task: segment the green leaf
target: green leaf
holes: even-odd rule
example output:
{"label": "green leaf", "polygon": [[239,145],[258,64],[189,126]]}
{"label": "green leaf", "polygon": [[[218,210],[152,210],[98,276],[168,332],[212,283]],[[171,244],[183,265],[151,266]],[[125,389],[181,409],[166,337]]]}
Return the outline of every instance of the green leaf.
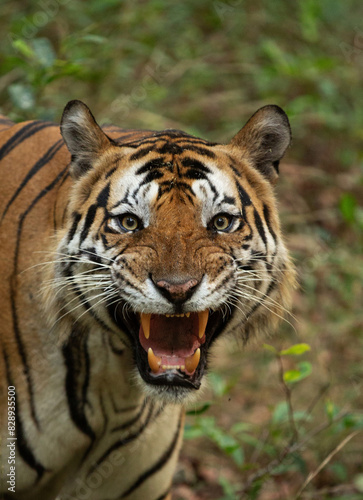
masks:
{"label": "green leaf", "polygon": [[238,422],[231,427],[231,431],[233,434],[244,433],[249,431],[253,428],[252,424],[245,422]]}
{"label": "green leaf", "polygon": [[85,42],[89,42],[97,44],[102,44],[106,42],[107,42],[107,38],[103,37],[103,36],[91,34],[87,34],[79,38],[80,41]]}
{"label": "green leaf", "polygon": [[353,195],[349,193],[344,193],[341,198],[339,204],[339,208],[341,213],[343,217],[346,222],[351,223],[355,222],[356,218],[357,201],[354,195]]}
{"label": "green leaf", "polygon": [[204,434],[203,430],[196,426],[192,426],[188,424],[187,423],[184,429],[184,439],[188,440],[189,439],[194,439],[198,438],[203,437],[205,436],[205,432]]}
{"label": "green leaf", "polygon": [[32,48],[23,40],[19,38],[12,43],[13,47],[19,51],[22,55],[26,57],[31,58],[34,56],[34,52]]}
{"label": "green leaf", "polygon": [[239,447],[232,451],[231,455],[233,459],[238,466],[242,466],[244,464],[245,458],[243,449],[241,446],[237,446]]}
{"label": "green leaf", "polygon": [[283,378],[285,382],[295,382],[300,380],[301,374],[299,370],[289,370],[284,372]]}
{"label": "green leaf", "polygon": [[268,344],[263,344],[263,348],[274,354],[277,354],[278,352],[275,347],[272,346]]}
{"label": "green leaf", "polygon": [[223,477],[224,476],[220,476],[218,481],[221,486],[222,486],[224,495],[221,500],[238,500],[236,493],[237,486],[232,484],[228,479]]}
{"label": "green leaf", "polygon": [[325,405],[325,410],[327,415],[330,422],[332,422],[334,418],[338,415],[339,411],[339,410],[336,406],[332,401],[327,401]]}
{"label": "green leaf", "polygon": [[302,376],[302,378],[305,378],[309,376],[312,372],[312,365],[310,362],[304,361],[299,363],[298,362],[298,367]]}
{"label": "green leaf", "polygon": [[298,369],[289,370],[285,372],[284,373],[283,378],[285,382],[290,383],[294,383],[304,379],[310,375],[312,371],[312,367],[311,363],[307,362],[302,362],[298,364]]}
{"label": "green leaf", "polygon": [[189,415],[193,416],[200,415],[206,412],[210,407],[212,403],[210,402],[206,402],[205,404],[198,408],[187,411],[186,414]]}
{"label": "green leaf", "polygon": [[299,343],[301,344],[296,344],[292,346],[289,348],[282,350],[280,353],[281,356],[289,355],[298,356],[303,354],[306,352],[311,350],[310,346],[308,344],[304,343]]}
{"label": "green leaf", "polygon": [[282,401],[276,405],[275,409],[272,416],[272,422],[275,424],[285,422],[288,418],[288,406],[286,402]]}

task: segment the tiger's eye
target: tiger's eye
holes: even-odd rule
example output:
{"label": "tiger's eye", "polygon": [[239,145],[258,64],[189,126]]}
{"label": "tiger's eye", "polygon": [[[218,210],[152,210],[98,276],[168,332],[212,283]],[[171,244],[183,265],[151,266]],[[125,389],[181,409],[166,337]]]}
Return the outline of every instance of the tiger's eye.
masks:
{"label": "tiger's eye", "polygon": [[218,214],[213,220],[213,225],[216,230],[221,231],[226,231],[230,226],[232,221],[232,217],[228,215],[224,214]]}
{"label": "tiger's eye", "polygon": [[139,219],[136,217],[128,214],[124,216],[120,217],[119,222],[122,228],[126,230],[127,231],[134,231],[139,228]]}

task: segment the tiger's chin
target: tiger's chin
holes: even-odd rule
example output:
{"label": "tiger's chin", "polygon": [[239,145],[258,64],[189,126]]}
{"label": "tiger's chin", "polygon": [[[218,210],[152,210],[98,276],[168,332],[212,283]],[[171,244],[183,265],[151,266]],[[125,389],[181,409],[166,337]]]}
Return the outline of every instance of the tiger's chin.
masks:
{"label": "tiger's chin", "polygon": [[113,316],[117,321],[118,325],[127,335],[131,342],[139,383],[146,394],[163,400],[168,403],[184,403],[193,401],[202,385],[203,380],[208,364],[208,355],[210,346],[226,327],[232,315],[232,309],[228,313],[217,310],[212,312],[208,310],[170,315],[147,313],[119,313],[123,308],[116,307],[112,312]]}

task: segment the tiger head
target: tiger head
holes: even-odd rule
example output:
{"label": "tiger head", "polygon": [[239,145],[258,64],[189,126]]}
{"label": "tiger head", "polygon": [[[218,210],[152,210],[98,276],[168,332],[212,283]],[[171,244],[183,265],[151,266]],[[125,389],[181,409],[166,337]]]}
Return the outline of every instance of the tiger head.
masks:
{"label": "tiger head", "polygon": [[244,339],[273,329],[288,307],[294,274],[281,234],[273,190],[278,174],[278,165],[290,142],[290,126],[285,114],[278,106],[266,106],[257,111],[237,135],[227,145],[212,143],[176,130],[159,131],[121,131],[119,140],[112,139],[99,127],[89,109],[81,101],[71,101],[64,110],[60,129],[72,157],[70,168],[73,183],[67,210],[67,220],[57,250],[61,257],[56,265],[56,276],[64,281],[57,299],[63,302],[62,315],[81,325],[96,323],[104,329],[116,333],[131,350],[138,377],[148,392],[170,401],[181,401],[200,387],[207,366],[209,348],[219,336],[234,332]]}

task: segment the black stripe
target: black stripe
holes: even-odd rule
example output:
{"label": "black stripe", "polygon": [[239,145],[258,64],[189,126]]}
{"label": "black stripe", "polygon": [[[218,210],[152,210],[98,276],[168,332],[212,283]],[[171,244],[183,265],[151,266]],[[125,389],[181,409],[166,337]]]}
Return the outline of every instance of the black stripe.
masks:
{"label": "black stripe", "polygon": [[139,147],[141,141],[142,141],[153,135],[154,131],[149,131],[149,133],[148,134],[146,129],[141,131],[146,133],[140,137],[142,138],[132,140],[128,142],[126,142],[126,140],[135,137],[135,134],[140,136],[140,130],[137,130],[133,131],[130,128],[131,132],[132,133],[126,134],[124,134],[114,139],[114,140],[119,148],[131,148],[135,149]]}
{"label": "black stripe", "polygon": [[165,167],[165,162],[164,158],[159,158],[151,160],[150,161],[146,163],[136,171],[135,175],[140,175],[144,173],[148,172],[156,168],[161,168]]}
{"label": "black stripe", "polygon": [[[35,470],[37,474],[37,478],[36,483],[40,480],[46,470],[44,466],[37,460],[26,440],[25,435],[23,429],[23,425],[20,417],[21,411],[19,405],[19,401],[17,397],[17,391],[15,388],[15,427],[16,435],[17,439],[16,444],[19,450],[20,455],[24,461],[28,464],[28,466]],[[10,371],[9,360],[6,352],[4,348],[3,352],[6,370],[8,385],[16,387],[15,383],[12,379]]]}
{"label": "black stripe", "polygon": [[134,199],[135,197],[135,196],[139,190],[142,186],[160,178],[161,178],[165,175],[163,173],[158,170],[157,170],[150,172],[147,174],[142,182],[135,192],[133,194]]}
{"label": "black stripe", "polygon": [[72,335],[66,344],[62,348],[63,355],[67,371],[65,382],[65,387],[70,415],[77,428],[91,439],[91,447],[95,438],[95,434],[88,421],[85,414],[85,408],[87,401],[87,392],[89,381],[89,372],[90,368],[88,356],[87,343],[87,339],[86,335],[79,332],[72,332]]}
{"label": "black stripe", "polygon": [[254,209],[254,213],[255,223],[260,236],[264,243],[267,250],[267,240],[265,232],[262,221],[256,209]]}
{"label": "black stripe", "polygon": [[144,400],[140,410],[136,415],[136,416],[126,422],[115,427],[111,430],[112,433],[128,429],[130,427],[136,423],[142,416],[146,408],[146,400]]}
{"label": "black stripe", "polygon": [[[53,210],[53,224],[54,232],[56,232],[58,228],[57,227],[56,218],[57,212],[57,208],[58,196],[57,196],[54,203]],[[59,190],[67,179],[69,175],[69,172],[66,172],[64,176],[59,185],[58,190]],[[63,223],[64,221],[65,212],[67,211],[67,207],[66,207],[63,212],[62,219]]]}
{"label": "black stripe", "polygon": [[141,149],[130,156],[130,161],[138,160],[146,156],[152,151],[149,146],[148,146]]}
{"label": "black stripe", "polygon": [[212,172],[209,168],[199,161],[189,157],[186,157],[181,160],[182,165],[187,168],[188,167],[195,169],[197,169],[206,174]]}
{"label": "black stripe", "polygon": [[241,173],[233,158],[229,155],[227,155],[230,161],[229,166],[230,168],[237,177],[241,178]]}
{"label": "black stripe", "polygon": [[170,192],[175,186],[177,189],[184,190],[186,195],[186,192],[188,192],[193,196],[195,196],[192,187],[188,184],[184,182],[180,181],[176,181],[176,183],[173,179],[172,181],[165,181],[160,183],[160,186],[162,190],[162,194],[166,193],[164,192]]}
{"label": "black stripe", "polygon": [[186,150],[195,152],[203,156],[205,156],[209,158],[216,158],[216,154],[208,149],[199,146],[195,146],[191,144],[184,145],[183,143],[183,149],[187,149]]}
{"label": "black stripe", "polygon": [[100,207],[106,208],[107,206],[108,201],[110,193],[110,183],[108,183],[102,190],[99,194],[97,198],[97,202]]}
{"label": "black stripe", "polygon": [[236,199],[233,197],[225,195],[222,201],[222,203],[224,203],[232,205],[236,205]]}
{"label": "black stripe", "polygon": [[218,196],[218,192],[214,185],[208,180],[208,183],[214,195],[213,200],[215,202]]}
{"label": "black stripe", "polygon": [[33,166],[29,171],[7,204],[2,216],[2,220],[4,218],[7,212],[12,204],[18,196],[22,190],[26,187],[27,183],[38,173],[38,171],[48,163],[62,146],[64,144],[62,139],[59,140],[50,148],[47,151]]}
{"label": "black stripe", "polygon": [[247,193],[238,181],[236,182],[239,195],[242,206],[248,206],[252,204],[251,200]]}
{"label": "black stripe", "polygon": [[176,155],[178,154],[182,154],[184,149],[176,142],[165,142],[162,146],[157,149],[157,152],[163,155],[168,154]]}
{"label": "black stripe", "polygon": [[[217,285],[219,286],[214,287],[213,290],[210,295],[220,290],[220,289],[224,289],[226,284],[231,280],[233,279],[234,275],[234,270],[230,270],[232,271]],[[225,270],[224,269],[224,267],[222,267],[221,271]]]}
{"label": "black stripe", "polygon": [[148,414],[144,422],[135,433],[128,435],[126,438],[117,440],[114,444],[110,446],[106,452],[93,464],[89,471],[87,475],[88,476],[94,472],[101,463],[108,458],[109,455],[115,450],[124,446],[138,438],[142,433],[148,425],[151,419],[154,406],[151,402],[149,409]]}
{"label": "black stripe", "polygon": [[191,180],[206,180],[208,179],[205,173],[204,173],[197,169],[191,168],[187,170],[187,172],[181,177],[185,177]]}
{"label": "black stripe", "polygon": [[10,153],[10,151],[21,144],[25,140],[44,128],[52,126],[57,126],[53,123],[49,122],[44,122],[34,121],[24,126],[18,131],[1,147],[0,152],[0,160],[2,160],[6,155]]}
{"label": "black stripe", "polygon": [[269,230],[274,240],[274,241],[276,245],[277,239],[276,234],[274,230],[272,229],[271,224],[270,213],[269,209],[267,205],[264,205],[263,208],[263,212],[266,223]]}
{"label": "black stripe", "polygon": [[117,166],[116,166],[112,168],[107,172],[106,176],[105,174],[105,179],[107,179],[112,176],[113,173],[117,170]]}
{"label": "black stripe", "polygon": [[166,492],[165,492],[156,499],[157,500],[165,500],[170,493],[171,487],[169,487]]}
{"label": "black stripe", "polygon": [[77,230],[79,222],[80,222],[82,216],[80,213],[74,212],[72,215],[73,221],[72,226],[69,232],[68,237],[68,243],[72,240]]}
{"label": "black stripe", "polygon": [[87,237],[95,218],[98,206],[97,204],[92,204],[89,208],[86,215],[84,224],[80,237],[80,242],[82,243]]}
{"label": "black stripe", "polygon": [[181,425],[182,419],[180,416],[179,419],[178,426],[173,439],[169,446],[162,455],[156,463],[142,474],[139,477],[123,494],[120,498],[125,498],[133,492],[139,487],[151,476],[159,471],[167,462],[171,457],[174,451],[178,441]]}
{"label": "black stripe", "polygon": [[112,206],[111,210],[113,210],[120,206],[121,204],[128,203],[129,192],[129,188],[128,186],[125,194],[123,198],[124,199],[122,199]]}

